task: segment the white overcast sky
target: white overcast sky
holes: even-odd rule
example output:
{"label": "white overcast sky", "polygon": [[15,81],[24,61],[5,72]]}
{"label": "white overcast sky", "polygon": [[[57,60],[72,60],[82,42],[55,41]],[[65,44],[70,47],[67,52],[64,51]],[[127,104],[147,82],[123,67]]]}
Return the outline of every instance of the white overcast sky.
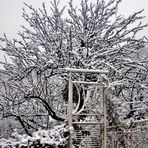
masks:
{"label": "white overcast sky", "polygon": [[[9,39],[10,38],[16,38],[17,35],[16,35],[19,30],[20,30],[20,26],[24,24],[22,16],[22,7],[24,7],[23,1],[24,2],[30,4],[31,4],[36,8],[41,7],[42,2],[44,2],[47,4],[47,8],[51,9],[50,8],[50,0],[0,0],[0,36],[2,36],[5,32]],[[119,12],[124,15],[127,16],[134,12],[138,11],[142,9],[145,9],[143,13],[144,17],[145,15],[146,17],[144,20],[145,23],[148,23],[148,0],[122,0],[122,1],[119,8]],[[148,28],[141,32],[141,36],[142,35],[148,36]],[[65,5],[67,4],[69,0],[61,0],[61,5]],[[74,4],[76,4],[76,5],[80,3],[80,0],[73,0]],[[2,61],[2,54],[0,54],[0,57]],[[92,0],[90,1],[94,1],[96,0]]]}
{"label": "white overcast sky", "polygon": [[[0,36],[2,36],[5,32],[7,36],[11,38],[15,38],[18,31],[20,29],[19,26],[24,24],[22,17],[21,18],[22,12],[22,7],[24,6],[23,2],[25,2],[32,5],[37,8],[37,7],[41,7],[41,3],[43,2],[47,3],[47,9],[49,5],[49,9],[50,8],[49,1],[51,0],[0,0]],[[145,9],[146,10],[142,13],[147,17],[144,21],[144,22],[148,23],[148,0],[122,0],[122,1],[119,8],[120,13],[126,15],[126,16],[136,11],[143,9]],[[69,0],[61,0],[61,4],[63,5],[66,5]],[[142,34],[147,35],[148,33],[148,29],[146,29],[146,30],[142,32]],[[75,4],[77,4],[81,1],[79,0],[73,0]],[[93,0],[91,1],[96,1],[94,0]]]}

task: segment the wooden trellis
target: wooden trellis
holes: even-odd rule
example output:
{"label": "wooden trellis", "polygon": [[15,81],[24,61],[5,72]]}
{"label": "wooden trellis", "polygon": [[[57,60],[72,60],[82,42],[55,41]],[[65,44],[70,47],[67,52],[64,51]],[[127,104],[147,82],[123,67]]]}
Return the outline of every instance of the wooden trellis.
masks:
{"label": "wooden trellis", "polygon": [[[73,128],[75,126],[79,126],[79,131],[76,132],[76,130],[75,130],[76,140],[77,138],[77,143],[76,143],[78,147],[82,147],[86,148],[89,147],[94,148],[98,148],[102,145],[105,148],[106,148],[106,143],[107,138],[106,127],[107,126],[106,121],[106,97],[107,81],[108,83],[106,76],[108,73],[107,71],[97,70],[80,69],[76,69],[66,68],[66,69],[69,73],[69,96],[68,115],[68,123],[70,136],[69,139],[69,148],[72,148],[73,142],[73,135],[74,137]],[[88,109],[87,111],[87,108],[90,104],[89,105],[90,102],[88,100],[88,106],[84,106],[83,110],[85,110],[86,108],[86,113],[81,114],[80,111],[78,111],[74,112],[73,103],[73,85],[75,84],[81,84],[85,85],[98,86],[100,87],[101,95],[101,100],[100,98],[101,103],[99,104],[101,104],[102,112],[99,114],[97,114],[98,110],[96,108],[96,112],[93,112],[93,113]],[[95,74],[100,75],[100,80],[99,78],[97,82],[88,82],[83,80],[76,81],[78,80],[72,80],[72,74],[74,73],[83,73]],[[77,119],[80,116],[86,116],[92,118],[94,118],[95,116],[96,120],[84,121],[77,121],[79,120],[74,121],[74,119],[77,115]],[[100,138],[100,134],[99,136],[100,127],[102,130],[102,134],[103,136],[101,138],[102,142],[99,146],[99,142],[97,145],[98,138]],[[94,105],[91,105],[91,108],[96,107],[96,104],[92,104]],[[99,117],[104,119],[102,121],[96,118],[100,118],[98,117],[100,116],[102,117]],[[86,132],[84,127],[88,127],[89,128]],[[90,135],[88,136],[86,136],[86,135],[88,131]],[[85,135],[83,138],[83,131]],[[80,127],[82,128],[80,131]],[[97,103],[97,98],[96,101]]]}
{"label": "wooden trellis", "polygon": [[[147,148],[148,146],[148,119],[141,120],[133,122],[130,127],[124,127],[123,125],[109,126],[108,127],[106,107],[107,107],[106,101],[107,99],[107,91],[108,83],[107,76],[108,72],[107,71],[97,70],[77,69],[67,68],[66,69],[69,73],[69,94],[68,117],[68,124],[70,136],[69,139],[69,143],[68,148],[73,148],[74,144],[75,148]],[[98,90],[100,95],[96,96],[94,100],[87,100],[87,103],[82,107],[81,111],[79,111],[76,104],[73,99],[74,94],[73,90],[74,86],[76,86],[78,92],[80,87],[79,87],[75,85],[91,86],[95,88],[98,87],[97,90]],[[80,80],[75,80],[74,77],[77,73],[81,73],[85,75],[90,73],[91,74],[99,75],[101,77],[96,82]],[[83,96],[84,102],[87,97],[83,95],[81,97]],[[87,121],[82,119],[85,118],[88,116]],[[94,92],[95,95],[98,92]],[[100,106],[97,105],[100,104]],[[89,88],[88,86],[87,89]],[[80,98],[80,93],[79,96]]]}

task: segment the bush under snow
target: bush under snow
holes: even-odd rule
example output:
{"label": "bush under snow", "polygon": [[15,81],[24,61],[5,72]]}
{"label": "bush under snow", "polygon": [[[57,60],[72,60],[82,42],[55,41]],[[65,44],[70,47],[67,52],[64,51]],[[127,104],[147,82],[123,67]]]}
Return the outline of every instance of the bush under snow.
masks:
{"label": "bush under snow", "polygon": [[18,131],[14,131],[11,138],[7,140],[5,139],[1,139],[0,142],[0,148],[65,148],[67,144],[68,135],[68,131],[65,125],[63,124],[64,125],[59,125],[54,127],[53,129],[49,130],[44,130],[40,129],[36,132],[33,133],[31,137],[27,135],[21,135],[16,132]]}

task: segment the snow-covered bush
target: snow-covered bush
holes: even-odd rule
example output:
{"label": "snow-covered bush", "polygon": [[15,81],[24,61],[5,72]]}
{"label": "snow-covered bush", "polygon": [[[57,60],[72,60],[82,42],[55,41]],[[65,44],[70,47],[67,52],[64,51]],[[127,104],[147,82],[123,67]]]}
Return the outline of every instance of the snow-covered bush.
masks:
{"label": "snow-covered bush", "polygon": [[29,148],[27,147],[36,148],[65,148],[67,144],[68,135],[68,131],[65,125],[66,124],[61,124],[63,125],[58,125],[53,128],[54,129],[48,130],[44,130],[40,129],[32,134],[32,137],[24,134],[25,135],[20,135],[15,129],[11,136],[11,138],[7,140],[3,138],[3,139],[0,140],[0,148],[9,148],[7,147],[16,148]]}

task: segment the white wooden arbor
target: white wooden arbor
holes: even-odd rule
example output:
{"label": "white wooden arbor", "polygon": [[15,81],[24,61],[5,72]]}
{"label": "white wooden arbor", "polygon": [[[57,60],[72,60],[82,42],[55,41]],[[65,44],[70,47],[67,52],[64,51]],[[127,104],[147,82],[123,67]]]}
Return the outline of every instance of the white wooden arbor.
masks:
{"label": "white wooden arbor", "polygon": [[[101,147],[106,148],[106,143],[107,143],[106,139],[107,137],[106,133],[107,125],[106,105],[107,91],[108,82],[107,77],[108,71],[102,70],[94,70],[82,69],[78,69],[66,68],[66,72],[67,70],[69,73],[69,94],[68,111],[68,124],[70,136],[69,139],[69,143],[68,148],[72,148],[73,142],[73,126],[74,124],[78,124],[81,125],[81,124],[89,126],[90,125],[98,125],[102,124],[103,128],[102,145]],[[98,98],[101,100],[102,112],[101,111],[102,117],[102,123],[98,121],[90,121],[92,120],[85,122],[77,121],[73,121],[75,115],[80,115],[80,112],[74,112],[73,105],[73,85],[75,85],[76,84],[81,84],[93,86],[99,86],[99,87],[101,91],[101,98]],[[96,82],[93,82],[89,81],[89,82],[81,80],[77,81],[78,80],[72,80],[72,74],[77,74],[75,73],[93,74],[95,74],[100,75],[100,79]],[[95,113],[91,113],[91,114],[87,112],[87,113],[84,114],[87,116],[94,116],[97,114]],[[100,148],[96,146],[93,148]],[[87,146],[84,146],[84,148],[87,148]],[[94,108],[96,107],[94,103]],[[88,102],[89,104],[89,99]],[[94,147],[90,147],[92,148]]]}

